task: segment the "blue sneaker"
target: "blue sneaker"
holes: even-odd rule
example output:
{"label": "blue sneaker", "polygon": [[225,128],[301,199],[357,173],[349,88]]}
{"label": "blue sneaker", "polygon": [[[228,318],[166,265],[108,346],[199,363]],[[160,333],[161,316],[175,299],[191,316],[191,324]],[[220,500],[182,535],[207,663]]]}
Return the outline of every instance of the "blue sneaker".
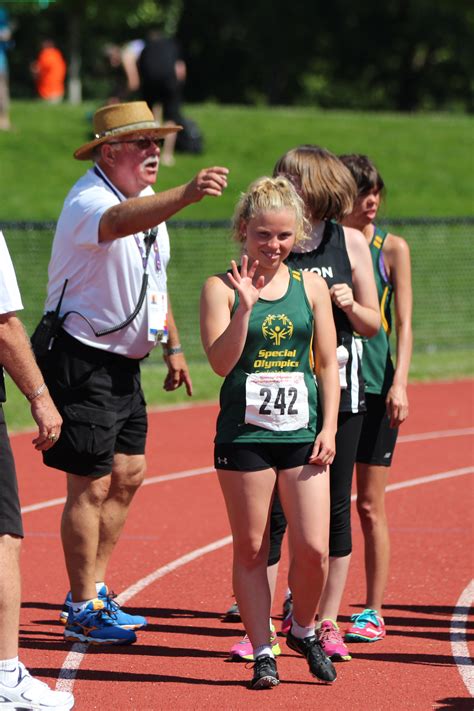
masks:
{"label": "blue sneaker", "polygon": [[71,606],[66,626],[64,632],[64,638],[68,641],[79,641],[98,645],[113,644],[131,644],[137,640],[136,635],[134,631],[124,629],[118,625],[115,613],[107,609],[103,601],[97,598],[90,601],[87,605],[84,610],[75,615]]}
{"label": "blue sneaker", "polygon": [[[116,624],[124,629],[138,630],[146,626],[147,622],[146,618],[138,615],[131,615],[123,611],[118,603],[113,599],[117,596],[112,592],[109,592],[107,586],[104,584],[97,594],[98,599],[104,603],[105,607],[116,615]],[[68,621],[68,616],[72,601],[71,591],[68,591],[64,604],[59,616],[59,620],[62,624],[66,625]]]}

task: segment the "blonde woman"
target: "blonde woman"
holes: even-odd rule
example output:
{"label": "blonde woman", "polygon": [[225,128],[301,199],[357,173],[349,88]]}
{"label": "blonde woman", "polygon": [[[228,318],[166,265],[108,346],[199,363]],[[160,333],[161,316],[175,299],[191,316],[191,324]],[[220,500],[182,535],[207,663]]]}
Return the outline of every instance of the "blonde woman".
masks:
{"label": "blonde woman", "polygon": [[[284,262],[296,244],[304,242],[307,227],[303,204],[290,182],[283,177],[258,179],[238,202],[234,218],[234,236],[244,249],[240,269],[233,260],[229,272],[209,277],[204,286],[201,299],[201,336],[212,369],[225,379],[222,387],[215,445],[215,465],[227,508],[233,539],[233,587],[243,622],[254,651],[255,663],[251,689],[271,688],[280,682],[271,646],[269,626],[271,598],[267,575],[269,543],[269,515],[276,488],[288,521],[293,554],[289,577],[294,599],[294,627],[287,640],[289,647],[306,657],[311,673],[319,679],[330,683],[337,677],[333,666],[321,648],[315,635],[314,620],[328,565],[329,500],[329,465],[334,458],[339,389],[335,331],[328,288],[320,276],[291,269]],[[317,418],[317,395],[314,374],[316,373],[323,420]]]}

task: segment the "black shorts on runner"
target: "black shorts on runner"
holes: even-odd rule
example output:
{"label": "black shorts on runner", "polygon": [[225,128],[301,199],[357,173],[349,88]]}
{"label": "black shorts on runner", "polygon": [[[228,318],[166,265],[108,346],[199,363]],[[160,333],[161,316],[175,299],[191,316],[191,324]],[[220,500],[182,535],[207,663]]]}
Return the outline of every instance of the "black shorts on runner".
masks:
{"label": "black shorts on runner", "polygon": [[55,446],[43,453],[43,460],[47,466],[78,475],[99,478],[111,472],[114,454],[121,453],[132,455],[144,454],[147,430],[146,404],[141,386],[139,361],[103,351],[83,344],[62,331],[54,343],[52,350],[44,357],[38,360],[52,397],[63,419],[60,438]]}
{"label": "black shorts on runner", "polygon": [[366,464],[379,466],[390,467],[398,435],[398,428],[390,428],[390,420],[386,412],[385,397],[381,395],[371,394],[366,394],[366,399],[367,411],[365,414],[356,457],[356,462]]}
{"label": "black shorts on runner", "polygon": [[0,404],[0,535],[11,535],[20,537],[24,537],[22,522],[15,465],[9,440],[2,406]]}
{"label": "black shorts on runner", "polygon": [[227,443],[215,444],[214,453],[214,465],[216,469],[223,470],[246,471],[255,471],[273,468],[278,470],[294,468],[307,464],[312,452],[314,443],[287,443],[283,444],[267,443]]}

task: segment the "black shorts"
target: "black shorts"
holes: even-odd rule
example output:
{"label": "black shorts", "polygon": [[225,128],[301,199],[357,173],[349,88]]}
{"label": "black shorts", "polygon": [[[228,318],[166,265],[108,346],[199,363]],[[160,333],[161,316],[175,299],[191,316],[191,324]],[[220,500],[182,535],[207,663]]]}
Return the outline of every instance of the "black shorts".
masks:
{"label": "black shorts", "polygon": [[61,435],[55,446],[43,453],[44,463],[48,466],[78,475],[98,478],[111,473],[114,453],[144,454],[147,430],[146,404],[141,387],[139,361],[86,346],[62,331],[54,343],[52,350],[44,357],[38,360],[52,397],[63,418]]}
{"label": "black shorts", "polygon": [[278,470],[294,468],[307,464],[313,450],[314,442],[309,443],[288,443],[284,444],[266,443],[227,443],[215,444],[214,453],[214,467],[219,470],[256,471],[271,468]]}
{"label": "black shorts", "polygon": [[381,395],[371,394],[366,394],[367,411],[365,415],[356,458],[356,462],[379,466],[390,467],[398,435],[398,428],[390,428],[390,420],[386,412],[385,397]]}
{"label": "black shorts", "polygon": [[[352,549],[351,528],[351,488],[356,449],[362,425],[363,415],[359,413],[340,412],[338,418],[338,427],[336,435],[336,456],[330,467],[330,502],[331,506],[330,523],[329,554],[333,557],[343,557],[349,555]],[[270,547],[268,565],[272,565],[280,560],[282,541],[286,528],[286,520],[276,491],[272,507],[270,521]]]}
{"label": "black shorts", "polygon": [[9,440],[2,406],[0,404],[0,536],[5,534],[23,537],[23,530],[15,466],[12,452]]}

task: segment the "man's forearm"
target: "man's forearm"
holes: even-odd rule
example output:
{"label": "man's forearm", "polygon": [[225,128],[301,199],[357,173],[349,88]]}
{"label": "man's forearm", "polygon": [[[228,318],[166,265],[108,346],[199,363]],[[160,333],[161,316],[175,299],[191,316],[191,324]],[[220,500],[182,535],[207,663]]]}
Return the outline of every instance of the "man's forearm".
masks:
{"label": "man's forearm", "polygon": [[0,362],[22,393],[26,396],[31,398],[43,386],[44,380],[35,360],[26,332],[19,318],[13,313],[0,315]]}

